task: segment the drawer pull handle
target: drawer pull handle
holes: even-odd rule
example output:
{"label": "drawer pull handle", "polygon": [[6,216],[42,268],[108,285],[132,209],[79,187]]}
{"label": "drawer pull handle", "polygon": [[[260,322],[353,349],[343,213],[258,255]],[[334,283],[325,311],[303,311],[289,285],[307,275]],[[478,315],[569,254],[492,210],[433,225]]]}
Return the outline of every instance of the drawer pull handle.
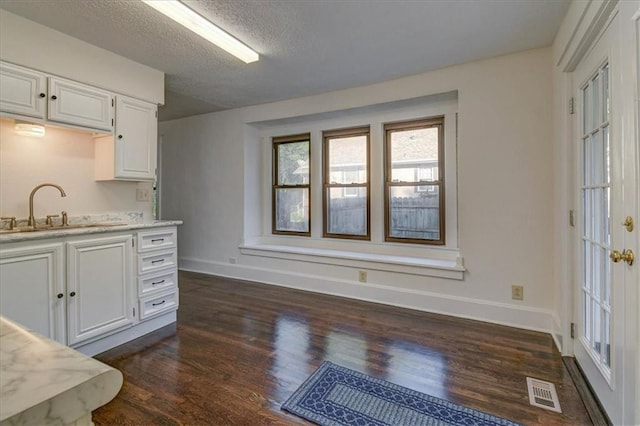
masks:
{"label": "drawer pull handle", "polygon": [[154,244],[158,242],[162,243],[163,241],[164,243],[164,238],[159,238],[157,239],[153,239],[150,241]]}
{"label": "drawer pull handle", "polygon": [[163,304],[167,301],[163,300],[162,302],[156,303],[152,303],[152,306],[155,306],[153,307],[158,306]]}
{"label": "drawer pull handle", "polygon": [[61,299],[63,297],[63,293],[58,293],[57,296],[58,299]]}
{"label": "drawer pull handle", "polygon": [[73,292],[70,293],[70,297],[75,297],[76,296],[76,292],[71,291]]}
{"label": "drawer pull handle", "polygon": [[150,263],[154,264],[164,262],[165,259],[164,258],[162,259],[154,260]]}
{"label": "drawer pull handle", "polygon": [[152,282],[152,286],[153,286],[161,284],[165,282],[164,278],[163,280],[156,282]]}

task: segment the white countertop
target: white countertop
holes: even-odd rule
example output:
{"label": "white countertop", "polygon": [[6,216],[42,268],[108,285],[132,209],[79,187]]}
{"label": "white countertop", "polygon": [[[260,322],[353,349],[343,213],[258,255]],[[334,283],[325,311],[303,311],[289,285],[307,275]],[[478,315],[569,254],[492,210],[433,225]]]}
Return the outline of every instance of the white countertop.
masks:
{"label": "white countertop", "polygon": [[44,230],[29,232],[18,232],[14,233],[0,234],[0,243],[4,243],[45,239],[101,233],[110,232],[116,232],[149,228],[180,225],[184,222],[180,220],[152,220],[154,221],[134,222],[124,223],[116,225],[101,226],[65,229],[65,228],[48,231]]}
{"label": "white countertop", "polygon": [[31,425],[68,424],[88,415],[94,410],[112,400],[120,390],[124,379],[121,372],[81,353],[30,331],[4,317],[0,317],[0,425]]}

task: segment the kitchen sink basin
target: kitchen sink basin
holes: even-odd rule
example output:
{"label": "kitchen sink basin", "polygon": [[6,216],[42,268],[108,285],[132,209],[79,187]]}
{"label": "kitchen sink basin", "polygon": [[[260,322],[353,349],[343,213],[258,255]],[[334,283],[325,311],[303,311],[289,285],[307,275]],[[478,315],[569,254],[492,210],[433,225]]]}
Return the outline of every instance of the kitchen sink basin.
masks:
{"label": "kitchen sink basin", "polygon": [[80,224],[71,224],[64,226],[42,226],[38,228],[26,227],[15,228],[10,230],[8,229],[4,229],[0,230],[0,235],[7,234],[11,234],[27,232],[59,231],[74,229],[88,228],[103,227],[111,227],[115,226],[124,225],[123,223],[82,223]]}

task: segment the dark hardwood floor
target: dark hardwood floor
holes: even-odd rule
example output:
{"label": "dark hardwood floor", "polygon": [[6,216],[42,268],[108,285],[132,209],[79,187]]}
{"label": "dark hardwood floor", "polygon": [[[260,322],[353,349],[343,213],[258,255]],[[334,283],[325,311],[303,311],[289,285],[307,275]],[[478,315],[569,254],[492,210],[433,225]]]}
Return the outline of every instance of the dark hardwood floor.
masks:
{"label": "dark hardwood floor", "polygon": [[[525,424],[591,424],[587,412],[549,335],[541,333],[318,294],[185,272],[180,272],[180,306],[177,325],[169,326],[95,357],[123,372],[124,387],[113,401],[93,413],[95,425],[240,425],[309,424],[303,420],[280,410],[280,406],[315,369],[325,360],[413,389]],[[526,375],[555,383],[563,412],[559,414],[529,405],[526,386]]]}

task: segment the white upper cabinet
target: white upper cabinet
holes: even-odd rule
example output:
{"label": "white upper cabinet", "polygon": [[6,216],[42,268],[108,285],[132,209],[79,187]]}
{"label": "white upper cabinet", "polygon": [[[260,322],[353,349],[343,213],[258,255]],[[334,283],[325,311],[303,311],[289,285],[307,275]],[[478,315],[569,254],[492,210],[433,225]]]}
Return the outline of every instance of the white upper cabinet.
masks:
{"label": "white upper cabinet", "polygon": [[57,77],[49,77],[48,86],[49,102],[47,115],[49,120],[85,127],[109,131],[113,130],[113,97],[111,93],[97,88]]}
{"label": "white upper cabinet", "polygon": [[21,115],[43,119],[45,118],[47,98],[46,91],[46,75],[36,71],[4,62],[0,62],[0,111]]}
{"label": "white upper cabinet", "polygon": [[34,70],[4,62],[0,62],[0,113],[19,119],[23,116],[27,120],[31,118],[69,125],[111,133],[114,126],[113,114],[114,108],[114,97],[110,92],[77,82],[53,76]]}
{"label": "white upper cabinet", "polygon": [[157,130],[156,105],[123,96],[116,96],[116,110],[115,171],[116,177],[154,179],[157,150]]}
{"label": "white upper cabinet", "polygon": [[113,136],[96,138],[96,180],[111,180],[115,179],[130,180],[154,180],[157,152],[157,130],[156,105],[124,96],[116,95],[116,120],[115,132]]}
{"label": "white upper cabinet", "polygon": [[157,151],[157,105],[104,90],[84,84],[0,61],[0,115],[6,115],[18,119],[36,118],[38,122],[90,130],[96,133],[95,166],[95,180],[119,180],[150,181],[155,178]]}

